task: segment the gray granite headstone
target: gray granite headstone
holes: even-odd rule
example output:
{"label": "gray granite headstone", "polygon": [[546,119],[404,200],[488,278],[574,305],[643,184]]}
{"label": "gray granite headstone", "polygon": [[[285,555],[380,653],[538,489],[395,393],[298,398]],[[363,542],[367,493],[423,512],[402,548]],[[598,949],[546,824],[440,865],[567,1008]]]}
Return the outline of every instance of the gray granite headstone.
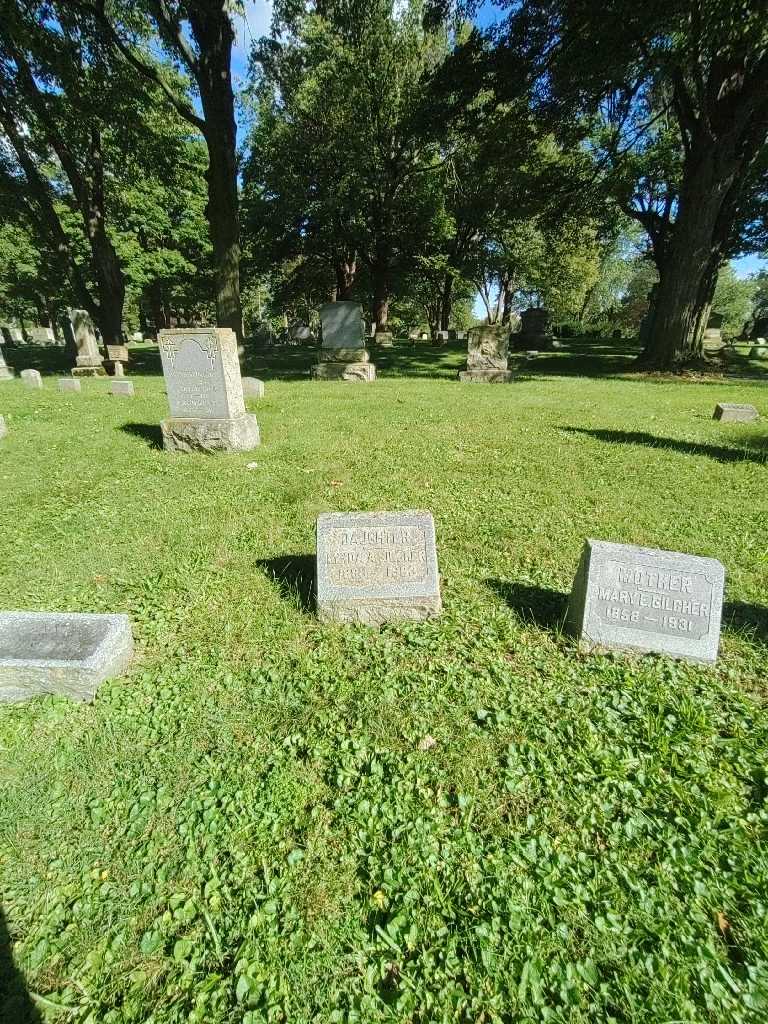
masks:
{"label": "gray granite headstone", "polygon": [[61,378],[58,382],[58,390],[62,392],[74,392],[79,393],[82,389],[80,380],[71,378]]}
{"label": "gray granite headstone", "polygon": [[318,615],[322,621],[360,622],[370,625],[379,625],[389,620],[422,619],[439,615],[442,609],[433,516],[427,511],[403,511],[399,512],[358,512],[321,514],[317,521],[317,560],[316,593]]}
{"label": "gray granite headstone", "polygon": [[358,303],[345,301],[324,304],[319,311],[321,322],[321,348],[318,363],[312,367],[312,377],[322,380],[371,381],[376,379],[376,367],[369,360],[369,354],[365,346],[362,308]]}
{"label": "gray granite headstone", "polygon": [[725,422],[753,422],[759,419],[759,414],[757,410],[754,406],[748,404],[728,403],[718,403],[715,408],[713,419]]}
{"label": "gray granite headstone", "polygon": [[28,329],[27,333],[30,345],[45,346],[50,346],[54,344],[55,338],[52,328],[48,327],[34,327]]}
{"label": "gray granite headstone", "polygon": [[236,335],[229,328],[185,328],[160,331],[158,338],[171,415],[161,424],[165,450],[181,452],[203,451],[210,452],[249,451],[260,443],[258,424],[255,417],[245,411]]}
{"label": "gray granite headstone", "polygon": [[34,369],[26,369],[21,371],[20,377],[25,386],[31,388],[40,389],[44,386],[40,372]]}
{"label": "gray granite headstone", "polygon": [[715,663],[718,654],[725,573],[724,567],[718,560],[685,554],[587,539],[571,593],[566,621],[566,631],[577,638],[585,649],[600,647],[657,653],[698,662]]}
{"label": "gray granite headstone", "polygon": [[112,379],[110,383],[110,393],[115,396],[130,397],[134,397],[135,390],[133,381],[125,379]]}
{"label": "gray granite headstone", "polygon": [[123,615],[33,612],[0,612],[0,701],[21,701],[40,694],[53,693],[85,701],[93,700],[100,684],[106,679],[121,675],[127,668],[133,652],[133,643],[130,619]]}
{"label": "gray granite headstone", "polygon": [[243,392],[245,397],[259,399],[264,397],[265,391],[265,385],[262,380],[252,377],[242,377]]}

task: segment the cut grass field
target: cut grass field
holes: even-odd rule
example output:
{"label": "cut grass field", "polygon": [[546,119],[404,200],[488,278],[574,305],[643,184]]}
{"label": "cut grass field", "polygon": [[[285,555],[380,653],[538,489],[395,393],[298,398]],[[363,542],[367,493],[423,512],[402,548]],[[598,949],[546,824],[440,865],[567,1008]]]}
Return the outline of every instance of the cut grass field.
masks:
{"label": "cut grass field", "polygon": [[[14,950],[1,949],[4,1021],[73,1021],[79,1024],[256,1024],[260,1022],[759,1022],[768,1016],[768,710],[768,437],[765,426],[713,423],[716,401],[753,402],[768,417],[765,380],[639,378],[622,350],[598,343],[537,360],[510,386],[460,385],[453,380],[462,352],[400,346],[380,359],[380,380],[368,387],[304,380],[312,354],[296,349],[257,359],[249,370],[267,380],[267,398],[255,403],[264,445],[252,453],[219,457],[167,455],[157,447],[166,404],[155,349],[139,349],[133,366],[137,398],[112,398],[105,381],[84,381],[81,396],[0,384],[0,408],[10,431],[0,445],[2,608],[126,612],[132,619],[139,653],[129,676],[105,684],[90,707],[51,697],[0,709],[0,899]],[[729,571],[720,662],[714,669],[647,658],[582,654],[558,629],[583,540],[586,536],[715,556]],[[435,515],[445,611],[440,621],[369,628],[320,625],[311,612],[313,524],[321,511],[426,508]],[[8,350],[10,364],[50,367],[61,355]]]}

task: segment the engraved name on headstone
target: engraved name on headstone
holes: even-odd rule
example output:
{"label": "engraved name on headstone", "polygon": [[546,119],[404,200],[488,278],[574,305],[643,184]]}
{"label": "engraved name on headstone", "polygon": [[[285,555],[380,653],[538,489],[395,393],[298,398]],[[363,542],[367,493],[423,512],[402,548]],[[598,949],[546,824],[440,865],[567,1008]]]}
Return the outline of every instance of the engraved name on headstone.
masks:
{"label": "engraved name on headstone", "polygon": [[164,445],[168,451],[245,451],[257,446],[259,442],[258,426],[254,416],[246,412],[238,357],[236,336],[232,330],[224,328],[191,328],[160,331],[158,338],[171,415],[162,425]]}
{"label": "engraved name on headstone", "polygon": [[565,630],[578,637],[584,648],[605,647],[660,653],[695,661],[714,663],[718,654],[725,571],[720,561],[685,554],[592,540],[585,543],[569,604]]}
{"label": "engraved name on headstone", "polygon": [[442,611],[433,516],[425,511],[398,512],[350,513],[331,513],[320,515],[317,522],[317,606],[319,618],[326,621],[360,622],[375,626],[392,619],[422,619],[438,615]]}

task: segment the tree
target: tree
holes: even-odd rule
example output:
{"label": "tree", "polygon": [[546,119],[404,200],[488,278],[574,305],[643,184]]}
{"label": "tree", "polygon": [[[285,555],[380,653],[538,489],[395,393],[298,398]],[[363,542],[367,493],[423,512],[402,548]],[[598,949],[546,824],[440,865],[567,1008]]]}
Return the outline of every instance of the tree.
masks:
{"label": "tree", "polygon": [[[106,0],[74,0],[77,6],[95,18],[102,32],[133,70],[157,86],[178,114],[203,135],[207,147],[209,164],[206,174],[208,201],[206,212],[215,261],[217,322],[243,336],[240,291],[240,243],[235,108],[231,74],[231,54],[235,35],[232,18],[237,3],[226,0],[150,0],[117,0],[108,6]],[[195,84],[202,109],[200,117],[189,98],[142,46],[155,32],[163,46]]]}
{"label": "tree", "polygon": [[768,22],[766,0],[737,4],[723,0],[653,0],[639,7],[617,0],[526,0],[516,5],[497,53],[500,80],[507,89],[534,88],[543,106],[570,135],[580,124],[585,134],[592,131],[605,173],[601,184],[622,199],[627,213],[637,219],[647,232],[660,278],[644,358],[647,365],[669,369],[699,355],[719,269],[744,243],[743,229],[757,186],[756,173],[765,161],[768,130]]}

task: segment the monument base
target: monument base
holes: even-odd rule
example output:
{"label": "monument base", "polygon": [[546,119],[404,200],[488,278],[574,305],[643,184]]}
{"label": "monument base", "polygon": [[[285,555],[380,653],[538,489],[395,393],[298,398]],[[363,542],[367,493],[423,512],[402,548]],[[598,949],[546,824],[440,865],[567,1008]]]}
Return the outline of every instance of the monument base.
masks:
{"label": "monument base", "polygon": [[440,593],[430,596],[395,598],[353,598],[330,600],[316,599],[316,609],[319,620],[325,622],[359,623],[370,626],[380,626],[389,621],[420,621],[440,616],[442,609]]}
{"label": "monument base", "polygon": [[514,379],[514,375],[512,371],[492,368],[475,368],[459,372],[458,376],[459,382],[470,383],[509,383]]}
{"label": "monument base", "polygon": [[107,376],[107,372],[103,365],[97,366],[76,366],[71,371],[72,377],[103,377]]}
{"label": "monument base", "polygon": [[161,423],[164,450],[174,452],[233,452],[248,451],[260,445],[259,427],[255,415],[245,414],[239,417],[220,419],[168,419]]}
{"label": "monument base", "polygon": [[367,349],[363,348],[321,348],[318,353],[319,362],[346,363],[365,363],[369,362],[369,354]]}
{"label": "monument base", "polygon": [[312,378],[322,380],[340,380],[352,382],[368,382],[376,379],[376,371],[375,364],[368,362],[345,363],[341,362],[321,362],[312,366]]}

